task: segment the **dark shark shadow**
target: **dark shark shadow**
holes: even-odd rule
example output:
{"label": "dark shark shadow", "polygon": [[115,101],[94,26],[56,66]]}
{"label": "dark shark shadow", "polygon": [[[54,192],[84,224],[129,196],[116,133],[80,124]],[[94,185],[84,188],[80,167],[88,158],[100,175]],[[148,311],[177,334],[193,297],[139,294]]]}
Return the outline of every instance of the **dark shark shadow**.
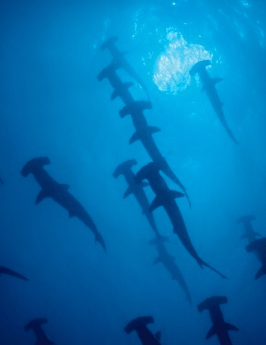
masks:
{"label": "dark shark shadow", "polygon": [[147,317],[139,317],[135,319],[128,323],[126,327],[124,329],[127,334],[129,334],[135,330],[137,334],[143,345],[160,345],[161,332],[157,332],[154,336],[150,331],[147,326],[149,324],[154,323],[154,319],[151,315]]}
{"label": "dark shark shadow", "polygon": [[180,270],[175,261],[175,260],[174,256],[170,255],[167,250],[164,244],[165,240],[161,237],[157,237],[150,241],[150,245],[155,245],[158,253],[158,257],[154,260],[154,264],[161,263],[170,274],[172,279],[176,281],[181,287],[185,293],[187,300],[191,303],[192,303],[191,296],[186,282]]}
{"label": "dark shark shadow", "polygon": [[235,138],[232,132],[228,126],[224,116],[223,107],[223,103],[220,101],[215,85],[219,82],[223,80],[222,78],[211,78],[208,73],[206,69],[207,66],[211,65],[211,62],[208,60],[204,60],[197,63],[191,68],[190,73],[191,76],[198,74],[202,83],[202,91],[206,91],[205,92],[215,112],[230,138],[237,144],[239,144]]}
{"label": "dark shark shadow", "polygon": [[45,332],[42,328],[42,325],[47,323],[48,322],[47,318],[38,318],[29,322],[24,328],[27,333],[30,330],[32,330],[37,338],[36,345],[49,345],[56,344],[52,341],[51,341]]}
{"label": "dark shark shadow", "polygon": [[210,315],[211,320],[213,325],[207,334],[205,339],[209,339],[216,334],[221,345],[233,345],[228,335],[228,331],[238,331],[238,328],[230,324],[225,322],[220,306],[221,304],[225,304],[228,302],[226,297],[222,296],[214,296],[209,298],[208,298],[198,305],[199,312],[206,310],[208,310]]}
{"label": "dark shark shadow", "polygon": [[29,279],[19,273],[18,273],[15,271],[3,266],[0,266],[0,275],[4,274],[7,275],[15,277],[25,281],[29,281]]}
{"label": "dark shark shadow", "polygon": [[166,183],[160,174],[160,167],[156,163],[152,162],[143,167],[136,175],[136,178],[139,183],[147,178],[151,188],[156,196],[152,203],[151,202],[150,210],[153,211],[157,208],[162,206],[165,210],[173,226],[174,232],[179,238],[181,242],[190,255],[196,260],[200,267],[204,266],[208,267],[215,272],[223,278],[227,278],[226,277],[207,263],[200,258],[195,249],[191,241],[187,231],[186,226],[180,211],[177,204],[175,200],[177,198],[183,197],[185,195],[182,193],[177,191],[173,191],[169,189]]}
{"label": "dark shark shadow", "polygon": [[81,204],[68,192],[69,186],[65,184],[60,184],[53,179],[47,172],[43,167],[51,163],[48,157],[39,157],[31,160],[25,165],[21,171],[22,176],[26,177],[32,173],[40,187],[42,188],[37,197],[35,203],[38,204],[46,198],[50,198],[67,210],[69,217],[76,217],[88,227],[93,233],[95,237],[95,241],[100,243],[106,253],[106,247],[102,236],[99,232],[92,218]]}
{"label": "dark shark shadow", "polygon": [[260,278],[262,276],[266,274],[266,237],[261,237],[263,238],[257,239],[255,240],[248,245],[246,247],[247,252],[254,252],[257,256],[262,265],[258,272],[257,273],[254,278],[256,280]]}
{"label": "dark shark shadow", "polygon": [[149,100],[150,98],[149,93],[147,88],[140,77],[137,73],[131,66],[125,58],[125,52],[122,52],[118,50],[115,44],[118,40],[118,37],[112,37],[108,39],[101,45],[101,50],[103,51],[107,49],[108,49],[111,54],[113,57],[114,63],[116,63],[120,65],[120,67],[124,69],[128,74],[130,76],[134,79],[145,92]]}
{"label": "dark shark shadow", "polygon": [[255,216],[251,215],[245,215],[247,216],[243,216],[237,219],[237,224],[243,224],[244,228],[244,233],[241,238],[242,239],[246,238],[250,244],[252,242],[256,239],[256,237],[262,236],[260,234],[253,230],[253,228],[251,222],[255,220],[256,218]]}

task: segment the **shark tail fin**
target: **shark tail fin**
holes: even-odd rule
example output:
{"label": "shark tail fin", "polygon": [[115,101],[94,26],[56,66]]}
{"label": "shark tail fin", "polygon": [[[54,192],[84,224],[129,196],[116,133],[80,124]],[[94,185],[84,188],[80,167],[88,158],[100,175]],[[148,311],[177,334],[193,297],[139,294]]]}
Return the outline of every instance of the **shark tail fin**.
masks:
{"label": "shark tail fin", "polygon": [[107,254],[105,243],[102,236],[99,232],[95,232],[95,240],[96,244],[98,241],[99,243],[103,248],[106,254]]}
{"label": "shark tail fin", "polygon": [[216,334],[223,332],[230,331],[239,331],[239,329],[233,325],[232,325],[228,323],[221,323],[223,324],[219,324],[212,326],[208,333],[207,332],[206,339],[209,339]]}
{"label": "shark tail fin", "polygon": [[260,278],[262,276],[266,274],[266,265],[263,265],[259,270],[255,276],[254,280],[255,279],[256,280]]}
{"label": "shark tail fin", "polygon": [[202,260],[203,259],[199,259],[198,261],[197,259],[198,264],[202,267],[203,266],[205,266],[209,268],[213,271],[217,273],[219,275],[224,279],[229,279],[221,273],[210,265]]}

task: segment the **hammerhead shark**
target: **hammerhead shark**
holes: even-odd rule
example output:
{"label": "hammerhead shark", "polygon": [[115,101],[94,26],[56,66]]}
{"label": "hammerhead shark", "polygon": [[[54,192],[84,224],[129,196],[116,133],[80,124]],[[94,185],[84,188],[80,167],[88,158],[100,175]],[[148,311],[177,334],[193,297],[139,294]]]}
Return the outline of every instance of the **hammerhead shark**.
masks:
{"label": "hammerhead shark", "polygon": [[163,206],[173,226],[174,233],[177,235],[185,248],[189,253],[197,262],[200,266],[200,267],[204,266],[208,267],[212,270],[218,274],[223,278],[227,278],[211,266],[200,258],[195,249],[189,237],[186,227],[185,223],[182,216],[175,199],[185,196],[181,192],[170,190],[166,183],[160,174],[160,165],[152,162],[141,168],[141,169],[136,175],[137,182],[139,183],[144,180],[147,179],[151,188],[156,196],[152,202],[150,207],[150,211],[154,211],[157,207]]}
{"label": "hammerhead shark", "polygon": [[255,252],[262,265],[261,267],[255,276],[255,280],[259,279],[262,276],[266,274],[266,237],[261,237],[263,238],[257,239],[255,240],[246,246],[247,253],[248,252]]}
{"label": "hammerhead shark", "polygon": [[38,204],[46,198],[50,198],[52,199],[68,211],[70,217],[76,217],[82,221],[87,227],[91,229],[95,237],[95,241],[100,243],[105,251],[106,253],[106,249],[104,241],[95,224],[91,217],[82,205],[68,192],[69,186],[65,184],[60,184],[53,179],[47,172],[44,168],[44,166],[50,164],[50,161],[48,157],[38,157],[40,158],[35,158],[26,163],[26,164],[21,171],[22,176],[27,177],[30,173],[34,176],[41,189],[36,199],[35,204]]}
{"label": "hammerhead shark", "polygon": [[221,345],[233,345],[228,335],[228,331],[238,331],[238,328],[224,321],[224,318],[219,305],[228,303],[227,297],[221,296],[214,296],[204,300],[203,302],[198,305],[199,312],[206,310],[208,310],[210,315],[211,320],[213,325],[207,334],[206,339],[210,338],[216,334]]}
{"label": "hammerhead shark", "polygon": [[101,50],[103,51],[106,49],[108,49],[113,57],[114,61],[114,62],[119,63],[120,66],[142,87],[146,94],[149,100],[149,94],[147,89],[145,85],[140,77],[137,73],[130,65],[127,61],[124,56],[126,52],[120,52],[117,48],[115,44],[118,40],[118,37],[112,37],[108,39],[101,45]]}
{"label": "hammerhead shark", "polygon": [[29,279],[13,270],[10,269],[3,266],[0,266],[0,275],[4,274],[12,276],[20,279],[25,281],[29,281]]}
{"label": "hammerhead shark", "polygon": [[152,108],[152,104],[147,101],[135,101],[120,110],[120,115],[123,119],[125,116],[130,114],[136,131],[132,136],[129,142],[131,144],[138,140],[140,140],[142,144],[153,161],[160,165],[160,168],[163,172],[166,175],[183,190],[188,200],[190,207],[191,204],[185,188],[184,186],[177,177],[172,170],[165,159],[160,152],[158,148],[155,143],[152,135],[160,131],[158,127],[153,126],[149,126],[147,122],[143,113],[144,110]]}
{"label": "hammerhead shark", "polygon": [[192,302],[190,293],[188,287],[184,278],[180,270],[175,261],[175,258],[167,252],[167,250],[164,244],[165,240],[163,238],[159,237],[155,237],[154,239],[150,241],[150,245],[155,245],[158,253],[158,257],[154,260],[154,264],[161,263],[166,269],[170,274],[173,280],[176,280],[183,290],[184,291],[187,298],[190,303]]}
{"label": "hammerhead shark", "polygon": [[192,67],[190,71],[190,75],[193,76],[196,74],[198,74],[203,85],[202,90],[205,91],[208,98],[215,112],[231,139],[237,144],[239,144],[238,143],[229,127],[228,126],[225,119],[223,109],[223,104],[220,100],[216,89],[215,86],[217,83],[223,80],[222,78],[211,78],[208,73],[206,69],[207,66],[211,65],[211,64],[210,60],[204,60],[197,63]]}
{"label": "hammerhead shark", "polygon": [[243,224],[244,228],[244,233],[241,238],[241,239],[246,238],[248,239],[249,243],[253,242],[256,238],[257,237],[261,235],[258,232],[254,231],[251,222],[253,221],[257,218],[256,217],[252,215],[241,216],[237,221],[236,220],[237,224]]}
{"label": "hammerhead shark", "polygon": [[27,333],[29,330],[33,330],[37,339],[36,344],[37,345],[50,345],[55,344],[54,342],[50,340],[45,332],[42,328],[41,326],[44,324],[46,324],[48,322],[47,318],[38,318],[29,322],[24,328]]}
{"label": "hammerhead shark", "polygon": [[124,194],[124,198],[125,198],[132,194],[135,198],[141,207],[142,208],[142,212],[146,217],[151,227],[156,235],[160,236],[158,229],[155,223],[154,218],[152,214],[149,210],[150,205],[147,197],[143,189],[149,184],[144,181],[139,184],[136,181],[134,172],[132,171],[132,167],[136,165],[137,163],[135,159],[131,159],[124,162],[119,165],[114,171],[113,176],[116,178],[121,175],[123,175],[128,185],[128,187]]}
{"label": "hammerhead shark", "polygon": [[139,317],[135,319],[132,320],[124,329],[127,334],[129,334],[133,331],[137,332],[138,336],[141,341],[143,345],[160,345],[160,342],[161,332],[157,332],[154,336],[151,332],[147,327],[148,324],[154,323],[154,319],[151,315],[147,317]]}
{"label": "hammerhead shark", "polygon": [[111,64],[102,70],[99,74],[97,78],[100,82],[104,79],[108,79],[111,85],[114,89],[114,90],[111,96],[111,100],[113,100],[118,97],[120,97],[125,104],[129,104],[134,101],[134,100],[129,90],[130,87],[134,84],[130,82],[126,83],[123,83],[119,77],[116,72],[121,66],[120,64],[113,62]]}

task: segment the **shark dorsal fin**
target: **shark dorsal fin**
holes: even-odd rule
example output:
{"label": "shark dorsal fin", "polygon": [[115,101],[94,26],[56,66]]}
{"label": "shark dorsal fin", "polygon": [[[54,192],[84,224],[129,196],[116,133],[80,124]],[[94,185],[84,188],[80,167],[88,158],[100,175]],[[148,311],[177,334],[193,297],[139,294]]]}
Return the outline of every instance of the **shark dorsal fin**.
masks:
{"label": "shark dorsal fin", "polygon": [[212,78],[213,85],[215,85],[220,82],[223,81],[223,78],[215,77],[217,78]]}
{"label": "shark dorsal fin", "polygon": [[160,263],[161,262],[161,258],[158,256],[154,261],[153,263],[154,265]]}
{"label": "shark dorsal fin", "polygon": [[132,190],[130,186],[129,186],[124,193],[123,198],[127,198],[131,193],[132,195]]}
{"label": "shark dorsal fin", "polygon": [[42,189],[37,196],[35,202],[36,206],[38,204],[46,198],[48,198],[50,196],[48,192],[47,191],[47,190]]}
{"label": "shark dorsal fin", "polygon": [[186,196],[182,193],[178,191],[171,190],[170,192],[170,196],[175,199],[178,198],[180,198]]}
{"label": "shark dorsal fin", "polygon": [[162,206],[162,201],[160,197],[156,196],[152,202],[149,208],[150,213],[151,212],[155,210],[157,208],[161,206]]}
{"label": "shark dorsal fin", "polygon": [[266,267],[264,264],[259,270],[256,275],[254,279],[256,280],[260,278],[262,276],[266,274]]}
{"label": "shark dorsal fin", "polygon": [[226,330],[229,331],[239,331],[239,329],[235,326],[231,324],[227,323],[225,323]]}
{"label": "shark dorsal fin", "polygon": [[138,140],[140,140],[140,137],[138,132],[135,132],[132,136],[129,141],[129,144],[131,144]]}
{"label": "shark dorsal fin", "polygon": [[150,134],[152,134],[157,133],[161,131],[161,129],[155,126],[148,126],[148,130]]}
{"label": "shark dorsal fin", "polygon": [[215,326],[212,326],[210,330],[208,332],[206,336],[206,339],[208,339],[215,335],[216,333],[216,331]]}

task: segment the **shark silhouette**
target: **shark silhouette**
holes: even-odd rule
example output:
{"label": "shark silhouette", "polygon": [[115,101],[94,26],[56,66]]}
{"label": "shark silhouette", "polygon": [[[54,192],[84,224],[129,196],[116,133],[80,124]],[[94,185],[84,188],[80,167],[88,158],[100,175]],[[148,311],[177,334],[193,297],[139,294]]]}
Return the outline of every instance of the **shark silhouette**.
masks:
{"label": "shark silhouette", "polygon": [[255,252],[262,265],[261,267],[255,276],[255,280],[259,279],[262,276],[266,274],[266,237],[261,237],[263,238],[257,239],[255,240],[246,246],[247,253],[248,252]]}
{"label": "shark silhouette", "polygon": [[128,187],[124,194],[124,198],[125,198],[132,194],[135,198],[139,204],[142,209],[142,212],[145,216],[154,232],[159,236],[160,236],[158,229],[155,223],[154,218],[152,214],[149,210],[150,205],[147,197],[143,189],[149,184],[144,181],[139,184],[136,181],[134,172],[132,171],[132,167],[137,164],[136,159],[131,159],[133,160],[128,160],[119,165],[114,171],[113,176],[116,178],[121,175],[123,175],[128,185]]}
{"label": "shark silhouette", "polygon": [[169,189],[166,183],[160,174],[160,167],[157,163],[152,162],[143,167],[136,175],[136,178],[139,183],[145,179],[147,179],[149,183],[151,188],[156,196],[152,203],[151,202],[150,210],[153,211],[158,207],[163,206],[174,228],[174,232],[179,238],[185,248],[189,253],[197,262],[201,267],[204,266],[208,267],[212,270],[218,274],[223,278],[227,278],[211,266],[200,258],[195,249],[189,237],[184,220],[178,207],[175,200],[177,198],[183,197],[185,195],[182,193],[177,191],[173,191]]}
{"label": "shark silhouette", "polygon": [[244,228],[244,233],[240,239],[247,238],[250,244],[252,242],[256,239],[256,237],[260,236],[260,234],[254,231],[251,222],[253,221],[257,218],[256,217],[252,215],[247,215],[239,218],[236,222],[239,224],[243,224]]}
{"label": "shark silhouette", "polygon": [[118,63],[122,69],[123,68],[141,87],[142,87],[146,94],[149,100],[149,94],[148,90],[140,77],[137,73],[130,65],[125,58],[125,52],[120,52],[117,48],[115,44],[118,40],[118,37],[112,37],[108,39],[101,45],[101,50],[103,51],[106,49],[108,49],[113,57],[115,63]]}
{"label": "shark silhouette", "polygon": [[190,293],[188,287],[184,278],[182,274],[175,261],[175,258],[167,252],[167,250],[164,244],[165,240],[160,237],[157,237],[150,241],[150,245],[155,245],[158,253],[158,257],[154,260],[154,264],[161,263],[166,269],[170,274],[173,280],[176,280],[183,290],[184,291],[187,298],[190,303],[192,302]]}
{"label": "shark silhouette", "polygon": [[50,340],[45,332],[42,328],[41,326],[44,324],[46,324],[48,322],[47,318],[38,318],[29,322],[24,328],[27,333],[29,330],[33,330],[37,339],[36,344],[37,345],[50,345],[55,344],[54,342]]}
{"label": "shark silhouette", "polygon": [[161,332],[157,332],[154,336],[151,332],[147,327],[148,324],[154,323],[154,319],[151,315],[147,317],[139,317],[131,321],[124,329],[127,334],[129,334],[133,331],[137,332],[138,336],[141,341],[143,345],[160,345],[160,342]]}
{"label": "shark silhouette", "polygon": [[122,118],[130,114],[136,131],[132,136],[129,142],[131,144],[138,140],[140,140],[142,144],[153,161],[159,164],[162,172],[167,176],[182,189],[186,196],[191,207],[191,204],[185,188],[183,184],[179,180],[171,169],[164,157],[163,157],[155,143],[152,135],[160,131],[158,127],[153,126],[149,126],[142,112],[146,109],[151,109],[152,107],[151,103],[147,101],[136,101],[126,106],[120,110],[120,115]]}
{"label": "shark silhouette", "polygon": [[208,60],[204,60],[197,63],[192,67],[190,71],[190,75],[193,76],[196,74],[198,74],[203,85],[202,90],[205,91],[208,98],[215,112],[231,139],[237,144],[239,144],[238,143],[229,127],[228,126],[225,119],[223,109],[223,104],[220,100],[217,91],[215,87],[216,83],[217,83],[223,80],[222,78],[211,78],[208,73],[206,69],[207,66],[211,65],[211,62]]}
{"label": "shark silhouette", "polygon": [[108,79],[111,85],[114,89],[114,90],[111,96],[111,100],[113,100],[118,97],[120,97],[125,104],[128,104],[134,101],[134,100],[129,90],[130,87],[134,84],[130,82],[124,84],[118,76],[116,72],[121,66],[120,64],[114,62],[102,70],[99,74],[97,78],[100,82],[104,79]]}
{"label": "shark silhouette", "polygon": [[25,165],[21,171],[22,176],[26,177],[32,173],[36,180],[41,187],[42,188],[37,197],[35,204],[38,204],[46,198],[50,198],[52,199],[68,211],[69,217],[76,217],[82,221],[87,227],[91,229],[95,237],[96,242],[100,243],[105,251],[106,253],[106,249],[104,241],[95,224],[91,217],[82,205],[68,192],[69,186],[64,184],[60,184],[53,179],[47,172],[43,167],[51,163],[48,157],[39,157],[31,160]]}
{"label": "shark silhouette", "polygon": [[208,310],[212,321],[213,325],[207,334],[206,339],[210,338],[216,334],[221,345],[233,345],[228,335],[228,331],[238,331],[238,328],[224,321],[224,318],[219,305],[228,303],[227,298],[223,296],[214,296],[209,298],[208,298],[198,305],[199,312],[206,310]]}
{"label": "shark silhouette", "polygon": [[9,275],[20,279],[22,280],[29,281],[29,279],[13,270],[10,269],[3,266],[0,266],[0,275],[5,274],[5,275]]}

